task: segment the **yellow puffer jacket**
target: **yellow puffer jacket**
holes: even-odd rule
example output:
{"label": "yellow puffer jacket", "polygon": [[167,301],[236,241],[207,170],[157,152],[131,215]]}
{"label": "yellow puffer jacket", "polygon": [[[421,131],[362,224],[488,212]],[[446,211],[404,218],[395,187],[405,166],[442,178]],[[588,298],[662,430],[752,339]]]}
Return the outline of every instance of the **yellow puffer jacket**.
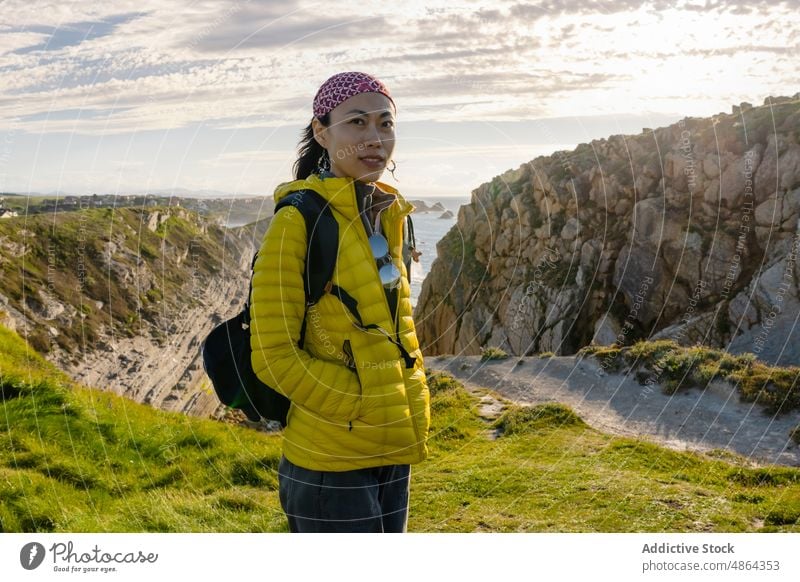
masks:
{"label": "yellow puffer jacket", "polygon": [[[394,464],[416,463],[428,458],[427,440],[430,422],[429,391],[412,315],[408,277],[401,256],[403,220],[415,208],[390,186],[376,181],[378,189],[396,195],[396,201],[381,213],[381,222],[394,262],[403,274],[398,292],[397,313],[391,314],[359,213],[352,177],[324,177],[313,173],[309,178],[280,184],[274,193],[275,202],[297,189],[313,189],[329,202],[339,226],[339,247],[333,282],[355,298],[364,325],[376,324],[398,338],[416,362],[413,368],[406,368],[399,349],[377,330],[364,331],[354,326],[354,318],[340,300],[327,292],[308,312],[303,350],[298,345],[305,304],[303,276],[307,247],[305,222],[301,213],[291,206],[281,208],[271,220],[255,264],[251,302],[251,327],[252,367],[261,381],[287,396],[292,401],[283,440],[283,452],[290,462],[311,470],[340,471]],[[350,351],[355,362],[355,370],[347,366]]]}

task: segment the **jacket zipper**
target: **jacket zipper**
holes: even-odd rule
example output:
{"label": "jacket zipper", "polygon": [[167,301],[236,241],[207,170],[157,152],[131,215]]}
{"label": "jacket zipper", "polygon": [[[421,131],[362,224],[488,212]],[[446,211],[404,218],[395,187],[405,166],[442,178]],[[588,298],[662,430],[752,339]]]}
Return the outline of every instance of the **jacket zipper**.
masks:
{"label": "jacket zipper", "polygon": [[[415,437],[417,441],[419,456],[421,459],[424,452],[424,445],[422,439],[422,435],[410,400],[410,396],[408,390],[406,390],[406,399],[411,415],[412,425]],[[398,342],[401,342],[399,335],[399,307],[401,298],[398,288],[397,293],[396,309],[394,315],[394,325],[395,337]],[[405,213],[400,218],[400,230],[401,252],[400,260],[403,262],[402,251],[402,230],[403,226],[402,221],[405,220]],[[406,272],[406,276],[410,286],[410,273]],[[416,371],[416,362],[413,371]]]}
{"label": "jacket zipper", "polygon": [[[398,343],[400,341],[399,336],[399,315],[400,293],[399,287],[394,290],[396,296],[395,309],[393,314],[392,312],[393,330]],[[401,230],[400,232],[401,248],[400,262],[403,263],[402,248],[402,221],[404,220],[405,214],[401,218]],[[406,277],[408,278],[409,274],[407,272]],[[383,295],[386,295],[385,291]],[[410,286],[410,279],[409,284]]]}
{"label": "jacket zipper", "polygon": [[[420,459],[424,453],[421,435],[415,414],[413,414],[413,408],[408,391],[406,389],[406,401],[409,408],[415,438],[417,439],[418,448]],[[395,336],[399,340],[398,321],[399,305],[400,299],[398,290],[397,307],[393,316],[393,321]],[[366,245],[369,249],[369,241],[362,222],[361,228],[356,229]],[[368,261],[372,264],[373,270],[380,285],[380,277],[375,260]],[[381,285],[381,293],[388,312],[390,308],[386,294]],[[355,191],[355,185],[351,183],[352,185],[355,204],[356,209],[358,209],[358,202],[355,198],[357,195]],[[404,219],[405,213],[401,218]],[[393,261],[395,256],[392,256]],[[359,223],[361,221],[359,216]]]}
{"label": "jacket zipper", "polygon": [[[397,309],[392,314],[385,291],[380,283],[380,275],[378,271],[377,265],[374,258],[369,262],[372,264],[373,270],[381,288],[381,294],[388,313],[390,313],[390,319],[393,323],[393,330],[396,336],[398,332],[397,327],[398,327],[397,314],[399,310],[399,298],[398,296]],[[369,241],[362,222],[361,228],[356,229],[366,245],[366,248],[370,248]],[[356,196],[355,187],[353,184],[353,195]],[[393,262],[395,258],[389,251]],[[356,199],[356,209],[358,209],[358,204]],[[358,221],[361,222],[360,216]]]}

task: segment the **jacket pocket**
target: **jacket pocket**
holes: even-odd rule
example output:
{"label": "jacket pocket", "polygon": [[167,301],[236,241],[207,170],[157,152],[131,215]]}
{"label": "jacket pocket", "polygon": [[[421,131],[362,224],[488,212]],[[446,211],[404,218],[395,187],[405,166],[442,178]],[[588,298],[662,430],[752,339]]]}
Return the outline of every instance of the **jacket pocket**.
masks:
{"label": "jacket pocket", "polygon": [[343,343],[342,349],[343,359],[345,366],[349,368],[355,372],[357,368],[354,356],[353,355],[351,344],[349,339],[345,339]]}

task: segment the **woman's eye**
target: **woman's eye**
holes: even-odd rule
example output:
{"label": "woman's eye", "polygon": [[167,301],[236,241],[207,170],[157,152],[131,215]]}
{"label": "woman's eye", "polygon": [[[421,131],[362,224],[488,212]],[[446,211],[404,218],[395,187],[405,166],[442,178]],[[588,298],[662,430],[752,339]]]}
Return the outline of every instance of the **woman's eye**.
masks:
{"label": "woman's eye", "polygon": [[[364,123],[364,120],[360,118],[354,118],[350,120],[350,122],[351,123],[357,124]],[[394,125],[394,121],[388,120],[383,123],[384,128],[385,127],[393,127]]]}

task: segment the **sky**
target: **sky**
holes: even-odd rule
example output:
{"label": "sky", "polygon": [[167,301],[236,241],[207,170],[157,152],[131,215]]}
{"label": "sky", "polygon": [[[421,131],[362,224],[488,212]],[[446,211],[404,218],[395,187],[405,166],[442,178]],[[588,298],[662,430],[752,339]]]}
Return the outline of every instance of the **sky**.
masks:
{"label": "sky", "polygon": [[0,192],[76,194],[195,190],[271,196],[276,185],[289,180],[301,131],[310,122],[314,93],[327,78],[340,71],[364,71],[386,83],[397,106],[396,180],[387,171],[381,179],[412,199],[467,195],[481,184],[532,159],[614,134],[632,134],[673,123],[687,116],[711,116],[745,100],[758,106],[768,97],[800,92],[797,57],[800,52],[800,2],[630,1],[547,0],[540,2],[464,0],[387,2],[366,0],[340,2],[228,0],[149,0],[94,2],[0,0]]}

